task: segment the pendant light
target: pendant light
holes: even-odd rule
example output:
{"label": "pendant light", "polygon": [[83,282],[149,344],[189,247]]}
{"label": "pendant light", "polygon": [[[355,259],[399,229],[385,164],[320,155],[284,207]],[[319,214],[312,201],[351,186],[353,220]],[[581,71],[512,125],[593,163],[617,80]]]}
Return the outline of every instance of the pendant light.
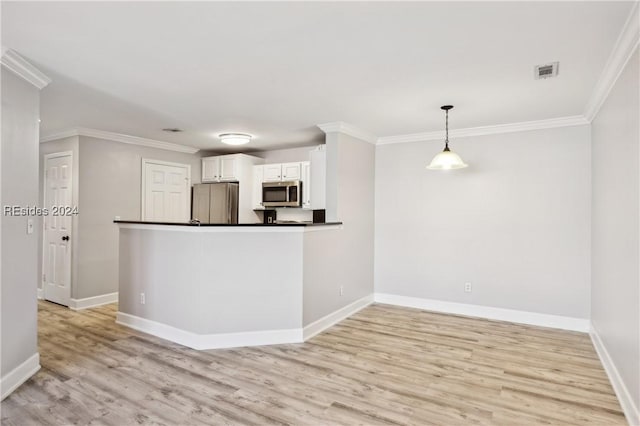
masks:
{"label": "pendant light", "polygon": [[454,107],[451,105],[445,105],[440,108],[446,112],[446,128],[445,147],[443,151],[435,156],[431,162],[426,168],[432,170],[443,170],[458,169],[468,167],[468,164],[464,163],[460,156],[450,150],[448,144],[449,143],[448,136],[448,111]]}

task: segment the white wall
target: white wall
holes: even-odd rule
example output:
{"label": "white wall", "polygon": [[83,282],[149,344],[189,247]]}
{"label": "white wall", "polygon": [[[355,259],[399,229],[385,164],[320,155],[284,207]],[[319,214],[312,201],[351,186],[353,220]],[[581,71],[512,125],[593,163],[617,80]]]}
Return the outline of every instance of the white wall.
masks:
{"label": "white wall", "polygon": [[251,153],[251,155],[255,155],[264,159],[266,164],[305,161],[309,161],[309,152],[314,149],[317,145],[308,146],[295,148],[274,150],[261,152]]}
{"label": "white wall", "polygon": [[[450,147],[470,164],[469,168],[447,172],[426,170],[425,166],[444,147],[441,141],[385,145],[378,146],[376,152],[376,218],[375,291],[381,293],[503,308],[588,319],[590,302],[590,151],[588,126],[562,128],[454,139]],[[472,282],[473,293],[463,292],[465,282]]]}
{"label": "white wall", "polygon": [[192,184],[201,182],[201,161],[200,156],[80,136],[79,217],[79,233],[78,274],[74,291],[74,298],[84,298],[118,291],[118,228],[113,223],[114,217],[119,215],[122,219],[141,220],[141,158],[191,164]]}
{"label": "white wall", "polygon": [[[339,208],[336,213],[337,219],[343,222],[343,229],[308,233],[304,236],[304,279],[303,324],[305,326],[355,301],[373,293],[374,194],[375,158],[376,154],[374,145],[344,134],[332,133],[327,135],[327,151],[340,153],[334,156],[327,155],[327,179],[334,179],[337,183],[339,190],[327,194],[328,199]],[[340,295],[340,286],[344,286],[344,294]]]}
{"label": "white wall", "polygon": [[[640,406],[640,294],[639,209],[640,173],[639,160],[640,120],[639,79],[640,71],[638,50],[637,49],[592,123],[592,144],[593,158],[592,169],[593,191],[592,214],[592,295],[591,318],[593,325],[629,393],[630,401],[635,401],[636,417]],[[633,424],[632,418],[627,419]]]}
{"label": "white wall", "polygon": [[[37,304],[36,297],[38,256],[37,252],[41,221],[39,217],[30,217],[34,222],[34,234],[27,234],[27,217],[3,216],[1,224],[1,283],[1,359],[2,395],[7,392],[6,387],[23,381],[10,380],[10,373],[22,364],[37,355]],[[39,89],[2,68],[1,75],[2,109],[1,184],[1,206],[16,205],[25,207],[38,205],[38,187]]]}
{"label": "white wall", "polygon": [[[73,150],[78,177],[76,186],[79,214],[74,224],[72,272],[72,298],[79,299],[111,293],[118,291],[118,237],[117,226],[112,223],[116,215],[124,219],[141,220],[141,159],[146,158],[187,164],[191,165],[192,183],[199,183],[201,179],[201,160],[198,154],[194,155],[80,136],[41,144],[40,166],[41,174],[43,169],[43,158],[46,153]],[[40,186],[40,201],[43,195],[41,181]],[[39,259],[39,271],[41,267],[41,259]]]}

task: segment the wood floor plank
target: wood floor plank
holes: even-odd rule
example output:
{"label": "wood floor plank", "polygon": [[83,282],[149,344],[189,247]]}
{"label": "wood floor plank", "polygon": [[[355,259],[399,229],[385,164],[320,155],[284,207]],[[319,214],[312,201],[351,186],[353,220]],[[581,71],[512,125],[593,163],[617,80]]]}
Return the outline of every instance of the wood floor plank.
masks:
{"label": "wood floor plank", "polygon": [[205,351],[198,351],[115,324],[116,304],[76,312],[51,303],[39,302],[39,347],[42,369],[0,404],[2,425],[105,425],[124,426],[132,424],[181,425],[441,425],[626,425],[623,413],[587,334],[376,304],[370,306],[305,343]]}

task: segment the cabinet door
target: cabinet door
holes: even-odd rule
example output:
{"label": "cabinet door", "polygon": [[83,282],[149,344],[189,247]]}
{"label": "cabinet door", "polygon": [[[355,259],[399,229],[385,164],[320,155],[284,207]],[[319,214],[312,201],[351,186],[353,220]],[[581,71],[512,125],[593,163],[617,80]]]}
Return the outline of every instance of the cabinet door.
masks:
{"label": "cabinet door", "polygon": [[292,163],[284,163],[281,165],[282,171],[282,180],[285,181],[296,180],[300,180],[301,176],[301,163],[297,162]]}
{"label": "cabinet door", "polygon": [[311,203],[313,209],[326,209],[326,152],[323,145],[322,148],[319,148],[310,152],[310,161],[311,165],[310,168],[311,176],[312,198]]}
{"label": "cabinet door", "polygon": [[260,165],[255,165],[257,166],[253,166],[253,174],[252,197],[252,204],[254,210],[264,210],[264,206],[262,204],[262,192],[263,172],[264,166]]}
{"label": "cabinet door", "polygon": [[214,182],[219,180],[219,158],[217,157],[202,158],[202,182]]}
{"label": "cabinet door", "polygon": [[311,209],[311,175],[310,162],[302,162],[301,164],[302,198],[302,209]]}
{"label": "cabinet door", "polygon": [[268,164],[264,165],[263,174],[263,182],[273,182],[282,181],[281,164]]}
{"label": "cabinet door", "polygon": [[234,157],[222,156],[218,159],[220,160],[219,179],[222,181],[239,181],[238,175],[239,161]]}

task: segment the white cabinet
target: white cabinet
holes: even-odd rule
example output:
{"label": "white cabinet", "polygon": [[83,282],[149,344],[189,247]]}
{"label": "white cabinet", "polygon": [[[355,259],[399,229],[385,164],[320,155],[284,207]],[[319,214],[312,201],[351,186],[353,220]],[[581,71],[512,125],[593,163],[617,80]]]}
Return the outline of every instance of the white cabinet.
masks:
{"label": "white cabinet", "polygon": [[236,154],[228,155],[210,157],[202,158],[202,182],[238,181],[240,180],[240,160]]}
{"label": "white cabinet", "polygon": [[314,150],[310,152],[310,159],[311,191],[312,197],[310,203],[312,209],[326,209],[326,155],[325,146],[321,145]]}
{"label": "white cabinet", "polygon": [[301,162],[290,162],[292,163],[265,164],[264,169],[263,182],[273,182],[284,181],[301,180]]}
{"label": "white cabinet", "polygon": [[261,166],[254,166],[253,205],[255,210],[263,210],[262,199],[262,182],[302,181],[302,194],[301,207],[304,209],[312,209],[312,204],[311,197],[313,184],[312,183],[312,167],[309,161],[303,162],[295,162],[271,164],[265,164]]}
{"label": "white cabinet", "polygon": [[284,181],[301,180],[301,162],[293,162],[291,163],[284,163],[281,165],[282,173],[282,180]]}
{"label": "white cabinet", "polygon": [[311,209],[311,194],[312,190],[311,179],[311,172],[310,161],[300,163],[301,173],[300,179],[302,183],[302,209]]}
{"label": "white cabinet", "polygon": [[217,181],[219,177],[219,158],[215,157],[208,157],[202,159],[202,182],[210,182]]}
{"label": "white cabinet", "polygon": [[238,199],[238,223],[258,223],[260,220],[259,216],[254,212],[255,197],[259,195],[261,198],[261,190],[256,193],[254,178],[254,165],[262,164],[264,159],[244,154],[229,154],[202,158],[202,183],[227,182],[239,182]]}
{"label": "white cabinet", "polygon": [[263,172],[263,182],[276,182],[282,180],[282,164],[265,164]]}
{"label": "white cabinet", "polygon": [[252,204],[254,210],[264,210],[264,206],[262,204],[262,186],[264,171],[265,166],[259,165],[255,165],[253,168],[253,175],[252,198]]}
{"label": "white cabinet", "polygon": [[235,181],[239,180],[239,163],[238,159],[234,156],[220,156],[219,179],[222,181]]}

